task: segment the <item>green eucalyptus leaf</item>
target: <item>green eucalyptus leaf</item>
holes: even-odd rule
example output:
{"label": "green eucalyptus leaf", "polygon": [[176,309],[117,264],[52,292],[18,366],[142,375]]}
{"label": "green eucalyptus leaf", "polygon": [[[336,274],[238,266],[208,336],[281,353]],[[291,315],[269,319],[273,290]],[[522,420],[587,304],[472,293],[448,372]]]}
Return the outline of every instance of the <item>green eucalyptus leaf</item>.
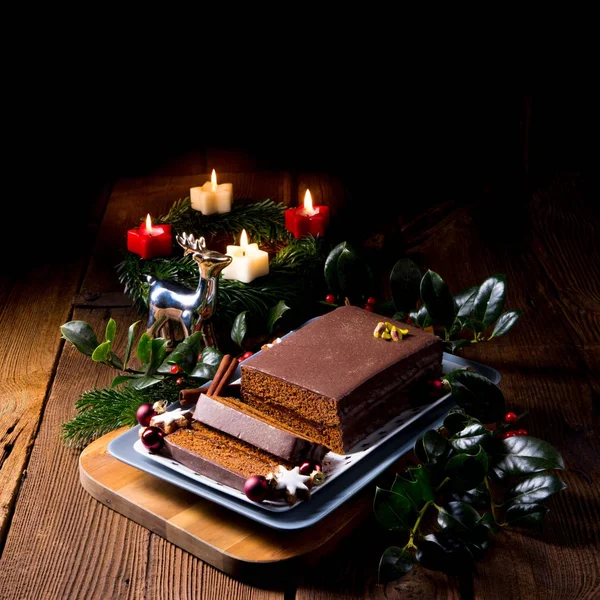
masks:
{"label": "green eucalyptus leaf", "polygon": [[420,285],[422,277],[421,271],[416,263],[411,258],[400,258],[394,265],[391,271],[389,280],[391,296],[396,310],[399,311],[407,312],[417,305],[420,295]]}
{"label": "green eucalyptus leaf", "polygon": [[290,307],[286,305],[283,300],[278,302],[275,306],[269,309],[267,313],[267,329],[268,333],[272,334],[274,329],[275,324]]}
{"label": "green eucalyptus leaf", "polygon": [[468,317],[472,312],[477,295],[479,291],[479,286],[475,286],[467,289],[454,296],[458,311],[457,313],[457,317]]}
{"label": "green eucalyptus leaf", "polygon": [[505,492],[504,499],[504,504],[509,505],[527,503],[538,503],[544,501],[552,495],[563,490],[568,486],[558,477],[551,473],[545,472],[541,472],[530,475],[519,480],[518,482]]}
{"label": "green eucalyptus leaf", "polygon": [[168,340],[164,338],[153,338],[151,344],[151,358],[146,371],[146,375],[153,375],[158,369],[165,359],[167,351]]}
{"label": "green eucalyptus leaf", "polygon": [[145,331],[140,337],[137,348],[137,353],[138,357],[143,364],[147,364],[150,362],[152,355],[152,336]]}
{"label": "green eucalyptus leaf", "polygon": [[420,294],[424,304],[433,322],[439,324],[448,329],[451,327],[457,312],[456,304],[450,292],[448,287],[441,277],[435,272],[428,270],[422,278],[420,286]]}
{"label": "green eucalyptus leaf", "polygon": [[138,390],[145,389],[152,386],[157,384],[164,379],[162,376],[153,375],[155,376],[144,376],[133,379],[127,386]]}
{"label": "green eucalyptus leaf", "polygon": [[523,312],[519,310],[517,311],[511,311],[503,313],[498,319],[495,325],[492,333],[489,339],[501,336],[509,332],[516,323],[520,317]]}
{"label": "green eucalyptus leaf", "polygon": [[374,501],[374,514],[378,522],[386,529],[390,531],[406,531],[410,530],[414,523],[417,513],[414,503],[406,497],[400,494],[378,487],[377,486]]}
{"label": "green eucalyptus leaf", "polygon": [[202,332],[197,331],[182,340],[164,361],[169,365],[179,365],[187,375],[191,374],[197,363],[199,354],[201,350],[203,341],[202,338]]}
{"label": "green eucalyptus leaf", "polygon": [[471,490],[463,491],[456,491],[451,494],[454,500],[465,502],[469,504],[474,508],[478,510],[489,509],[490,499],[489,494],[484,485],[481,484]]}
{"label": "green eucalyptus leaf", "polygon": [[409,467],[404,476],[397,474],[391,488],[391,491],[402,495],[410,499],[419,510],[426,502],[435,500],[435,495],[432,487],[430,473],[420,465],[417,467]]}
{"label": "green eucalyptus leaf", "polygon": [[434,430],[428,430],[427,432],[417,439],[414,445],[414,450],[415,454],[420,461],[424,463],[434,463],[439,461],[446,456],[449,450],[449,446],[445,436]]}
{"label": "green eucalyptus leaf", "polygon": [[483,323],[485,329],[488,327],[500,316],[504,305],[506,293],[506,280],[504,275],[499,274],[490,277],[481,284],[473,305],[473,315],[475,320]]}
{"label": "green eucalyptus leaf", "polygon": [[363,257],[347,244],[340,254],[337,261],[337,276],[341,294],[349,298],[358,299],[359,297],[371,294],[373,289],[373,277],[371,269],[368,263]]}
{"label": "green eucalyptus leaf", "polygon": [[477,372],[464,369],[457,369],[444,376],[450,382],[452,398],[467,413],[483,423],[498,422],[505,413],[505,398],[499,387],[484,376]]}
{"label": "green eucalyptus leaf", "polygon": [[91,357],[93,361],[98,362],[105,362],[111,354],[111,342],[107,341],[97,346],[93,353]]}
{"label": "green eucalyptus leaf", "polygon": [[386,549],[382,555],[379,565],[378,574],[378,583],[383,584],[395,581],[401,578],[411,570],[414,564],[414,558],[410,552],[405,548],[401,548],[393,546]]}
{"label": "green eucalyptus leaf", "polygon": [[456,575],[471,571],[473,567],[474,563],[473,557],[464,541],[453,531],[442,530],[432,534],[427,535],[417,543],[417,547],[416,558],[421,565],[426,568],[431,570],[444,572],[449,575]]}
{"label": "green eucalyptus leaf", "polygon": [[124,363],[124,369],[126,368],[131,356],[131,351],[132,351],[135,333],[135,329],[140,322],[139,320],[130,325],[128,332],[127,343],[125,352]]}
{"label": "green eucalyptus leaf", "polygon": [[468,425],[463,429],[455,434],[450,438],[449,443],[456,452],[468,452],[477,445],[484,443],[485,440],[491,438],[492,432],[479,423],[473,423]]}
{"label": "green eucalyptus leaf", "polygon": [[412,324],[422,329],[431,326],[432,320],[426,307],[422,305],[418,310],[409,312],[409,314]]}
{"label": "green eucalyptus leaf", "polygon": [[106,341],[108,341],[112,344],[114,342],[116,331],[116,323],[114,319],[110,318],[107,324],[105,334]]}
{"label": "green eucalyptus leaf", "polygon": [[535,526],[541,523],[549,511],[549,508],[543,505],[536,503],[525,503],[521,504],[517,503],[510,506],[506,511],[504,516],[506,525],[519,526]]}
{"label": "green eucalyptus leaf", "polygon": [[341,242],[332,249],[326,258],[324,266],[324,275],[327,286],[332,293],[337,294],[341,293],[341,289],[338,278],[337,263],[339,257],[346,246],[346,242]]}
{"label": "green eucalyptus leaf", "polygon": [[243,341],[247,334],[248,328],[248,312],[250,312],[246,310],[239,313],[236,317],[233,323],[231,331],[231,338],[238,346],[243,347]]}
{"label": "green eucalyptus leaf", "polygon": [[472,447],[469,453],[465,452],[452,456],[447,462],[445,466],[445,475],[451,479],[450,486],[453,491],[467,491],[473,489],[483,482],[488,469],[488,456],[481,446]]}
{"label": "green eucalyptus leaf", "polygon": [[529,436],[516,436],[503,439],[495,439],[490,451],[492,455],[490,472],[500,481],[508,477],[526,475],[547,470],[557,470],[564,469],[564,462],[558,451],[546,441]]}
{"label": "green eucalyptus leaf", "polygon": [[63,338],[67,340],[80,352],[88,356],[92,356],[93,352],[99,345],[95,332],[89,324],[83,321],[75,320],[63,324],[60,328],[61,333]]}

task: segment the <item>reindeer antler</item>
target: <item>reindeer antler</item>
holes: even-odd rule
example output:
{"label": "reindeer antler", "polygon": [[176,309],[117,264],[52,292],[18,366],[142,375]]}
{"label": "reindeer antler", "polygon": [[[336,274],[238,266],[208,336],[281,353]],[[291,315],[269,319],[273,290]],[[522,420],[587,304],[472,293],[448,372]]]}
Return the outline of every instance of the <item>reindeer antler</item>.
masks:
{"label": "reindeer antler", "polygon": [[206,248],[205,238],[202,236],[196,240],[193,234],[187,234],[184,232],[180,235],[176,235],[176,240],[180,246],[184,249],[186,254],[190,252],[197,252],[205,250]]}

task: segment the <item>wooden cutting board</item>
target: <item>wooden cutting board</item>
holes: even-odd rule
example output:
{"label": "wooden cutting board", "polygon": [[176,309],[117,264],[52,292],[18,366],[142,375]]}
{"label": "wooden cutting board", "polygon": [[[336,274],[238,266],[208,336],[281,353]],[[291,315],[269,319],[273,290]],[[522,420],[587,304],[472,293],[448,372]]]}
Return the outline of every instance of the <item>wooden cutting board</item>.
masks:
{"label": "wooden cutting board", "polygon": [[107,452],[109,443],[128,428],[122,428],[98,439],[81,452],[79,463],[80,481],[85,490],[105,505],[224,572],[238,578],[270,577],[283,575],[289,567],[295,568],[299,562],[311,563],[325,552],[331,551],[341,539],[372,514],[374,488],[369,486],[351,498],[321,521],[307,528],[291,531],[281,531],[268,527],[117,460]]}

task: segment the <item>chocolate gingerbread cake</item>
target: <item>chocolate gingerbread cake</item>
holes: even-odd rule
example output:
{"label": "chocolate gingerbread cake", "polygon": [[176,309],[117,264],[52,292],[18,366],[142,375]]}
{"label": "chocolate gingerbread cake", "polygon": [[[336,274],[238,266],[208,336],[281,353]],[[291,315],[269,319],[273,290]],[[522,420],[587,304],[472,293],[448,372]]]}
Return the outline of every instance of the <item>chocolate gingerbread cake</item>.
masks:
{"label": "chocolate gingerbread cake", "polygon": [[[435,335],[355,306],[342,306],[310,322],[272,347],[249,358],[241,364],[241,397],[243,401],[287,428],[322,444],[337,453],[346,453],[367,436],[406,408],[411,387],[424,380],[440,377],[442,373],[442,341]],[[409,332],[397,341],[376,336],[373,332],[381,321]]]}

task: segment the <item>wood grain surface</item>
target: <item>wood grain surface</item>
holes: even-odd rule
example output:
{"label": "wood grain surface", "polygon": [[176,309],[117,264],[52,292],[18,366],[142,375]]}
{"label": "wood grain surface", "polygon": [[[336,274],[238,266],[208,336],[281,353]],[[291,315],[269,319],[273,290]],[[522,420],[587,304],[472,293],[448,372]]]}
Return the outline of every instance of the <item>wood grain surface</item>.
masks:
{"label": "wood grain surface", "polygon": [[[118,303],[119,286],[114,269],[125,243],[125,231],[148,213],[161,214],[192,185],[204,183],[212,168],[223,169],[222,181],[233,181],[236,193],[258,200],[267,197],[293,204],[308,182],[328,204],[343,212],[346,185],[324,175],[254,170],[252,159],[216,152],[176,160],[152,173],[115,181],[96,236],[90,235],[90,250],[20,281],[13,273],[0,288],[0,334],[4,350],[0,373],[0,491],[3,543],[0,561],[0,599],[215,598],[261,598],[337,600],[355,598],[591,599],[600,597],[600,426],[598,416],[600,389],[600,220],[584,181],[571,175],[538,189],[519,189],[517,200],[506,191],[489,191],[465,201],[446,198],[407,219],[384,213],[369,235],[381,241],[380,248],[412,256],[421,266],[439,272],[454,292],[479,283],[493,273],[506,273],[508,292],[505,308],[524,310],[522,318],[507,336],[466,348],[461,355],[498,369],[507,405],[516,412],[528,411],[524,424],[531,434],[549,441],[562,453],[567,468],[561,475],[569,488],[549,500],[550,513],[538,530],[503,529],[472,577],[458,579],[417,567],[400,582],[383,586],[376,583],[377,563],[383,550],[397,541],[393,534],[382,531],[371,515],[350,533],[345,533],[318,562],[299,565],[283,582],[265,577],[256,581],[248,574],[232,577],[139,524],[96,500],[79,482],[79,451],[66,447],[60,438],[61,425],[74,415],[74,403],[80,392],[108,385],[115,373],[103,365],[96,365],[60,340],[58,326],[70,318],[83,319],[101,331],[111,316],[119,324],[117,344],[123,344],[128,324],[139,318],[132,307]],[[252,551],[244,532],[249,525],[240,521],[240,551]],[[93,306],[92,295],[106,295],[104,303]],[[194,505],[195,499],[175,497],[175,501]]]}

